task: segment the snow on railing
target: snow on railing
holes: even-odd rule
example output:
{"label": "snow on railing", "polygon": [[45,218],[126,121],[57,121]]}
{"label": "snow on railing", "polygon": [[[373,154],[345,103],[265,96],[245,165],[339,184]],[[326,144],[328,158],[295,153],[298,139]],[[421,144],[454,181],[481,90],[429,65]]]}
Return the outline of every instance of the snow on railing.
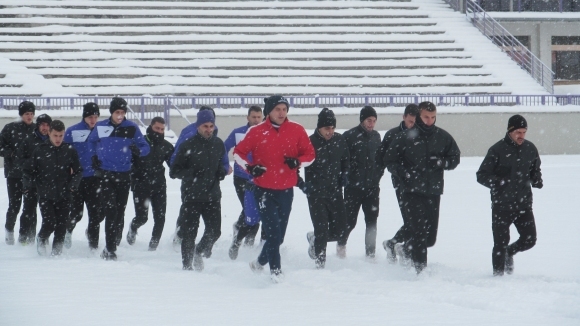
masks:
{"label": "snow on railing", "polygon": [[467,6],[466,15],[471,18],[472,24],[476,27],[489,39],[500,48],[513,60],[521,67],[529,73],[532,78],[533,78],[549,92],[553,94],[553,90],[554,72],[549,68],[538,58],[494,19],[476,3],[470,0],[467,0]]}
{"label": "snow on railing", "polygon": [[[430,101],[439,106],[546,106],[551,107],[569,105],[580,105],[580,95],[524,95],[502,94],[429,95],[294,95],[286,96],[293,108],[359,108],[366,105],[377,107],[403,107],[411,103],[417,104],[424,101]],[[203,105],[207,105],[216,109],[234,109],[247,108],[252,105],[263,106],[263,100],[265,96],[251,96],[234,95],[230,96],[189,96],[185,97],[165,96],[122,96],[128,103],[132,110],[127,113],[127,118],[143,123],[158,115],[166,119],[166,125],[170,130],[170,110],[176,110],[183,118],[184,114],[179,110],[190,109],[197,109]],[[95,102],[100,106],[104,115],[108,109],[111,97],[4,97],[0,96],[0,110],[17,110],[20,103],[25,100],[33,102],[38,110],[82,110],[83,105],[88,102]]]}

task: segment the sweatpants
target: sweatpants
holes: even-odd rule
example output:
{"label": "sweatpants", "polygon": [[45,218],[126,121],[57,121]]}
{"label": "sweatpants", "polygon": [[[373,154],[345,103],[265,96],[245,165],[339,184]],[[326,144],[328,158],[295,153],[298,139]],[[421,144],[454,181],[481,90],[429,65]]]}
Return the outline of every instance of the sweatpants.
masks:
{"label": "sweatpants", "polygon": [[39,204],[42,217],[42,221],[41,228],[38,234],[39,239],[47,240],[54,231],[54,234],[52,251],[59,254],[62,250],[66,231],[66,227],[68,219],[70,206],[70,201],[62,199],[57,201],[43,198],[41,198]]}
{"label": "sweatpants", "polygon": [[346,218],[344,201],[341,194],[333,198],[316,198],[308,197],[309,210],[314,230],[315,239],[314,244],[315,253],[318,260],[322,261],[326,261],[326,250],[328,242],[337,241],[338,245],[346,245]]}
{"label": "sweatpants", "polygon": [[409,229],[409,224],[407,216],[407,212],[409,208],[404,205],[403,194],[398,187],[397,189],[395,189],[397,200],[400,210],[403,221],[403,225],[401,227],[396,233],[392,240],[397,243],[401,243],[407,241],[409,237],[410,230]]}
{"label": "sweatpants", "polygon": [[237,196],[242,206],[242,210],[237,221],[236,220],[235,226],[238,230],[237,236],[235,240],[237,244],[241,244],[241,241],[245,238],[252,239],[252,243],[260,227],[260,223],[255,224],[257,225],[250,226],[246,224],[245,219],[246,218],[243,207],[244,207],[244,203],[245,191],[247,180],[240,177],[234,176],[234,184]]}
{"label": "sweatpants", "polygon": [[410,193],[403,193],[403,205],[407,206],[409,233],[409,237],[405,246],[410,253],[417,272],[421,272],[427,265],[427,248],[434,246],[437,237],[439,217],[440,195],[431,196],[427,196]]}
{"label": "sweatpants", "polygon": [[[519,211],[509,211],[492,209],[492,228],[494,241],[494,245],[492,255],[492,263],[494,272],[501,274],[504,273],[506,249],[508,254],[513,256],[517,253],[531,249],[536,244],[537,236],[534,215],[531,209]],[[509,245],[510,237],[510,224],[514,224],[519,234],[518,240]]]}
{"label": "sweatpants", "polygon": [[21,178],[6,178],[9,203],[6,215],[6,219],[5,228],[9,231],[14,231],[18,213],[22,206],[22,212],[20,218],[20,225],[19,232],[20,238],[25,239],[30,242],[34,242],[36,236],[37,216],[37,209],[38,199],[36,187],[34,187],[26,193],[23,192],[23,187]]}
{"label": "sweatpants", "polygon": [[121,238],[124,224],[124,216],[129,194],[130,186],[130,172],[117,172],[105,171],[102,183],[102,196],[103,208],[102,212],[105,220],[106,244],[107,251],[111,252],[115,252],[117,248],[117,238]]}
{"label": "sweatpants", "polygon": [[159,242],[164,228],[167,202],[167,193],[165,185],[158,188],[140,187],[137,185],[133,191],[133,200],[135,208],[135,212],[136,216],[133,218],[130,228],[135,231],[147,222],[148,218],[149,206],[152,206],[154,224],[151,241]]}
{"label": "sweatpants", "polygon": [[374,257],[376,248],[377,221],[379,213],[379,200],[380,188],[376,187],[368,189],[363,189],[352,186],[347,186],[344,191],[344,199],[346,214],[347,238],[355,227],[357,222],[359,210],[360,210],[361,206],[364,214],[366,227],[365,236],[365,251],[367,256]]}
{"label": "sweatpants", "polygon": [[288,223],[293,201],[293,189],[275,190],[256,187],[254,195],[258,204],[260,217],[266,236],[266,240],[258,259],[258,263],[262,265],[269,264],[270,270],[274,272],[281,270],[281,261],[279,247],[283,243]]}
{"label": "sweatpants", "polygon": [[99,229],[100,223],[102,222],[104,217],[101,211],[101,195],[102,191],[101,179],[93,176],[91,177],[85,177],[81,179],[78,191],[73,192],[70,210],[69,220],[67,226],[67,232],[72,233],[76,225],[83,217],[84,206],[86,205],[89,220],[87,232],[87,236],[89,239],[89,244],[92,249],[98,247]]}
{"label": "sweatpants", "polygon": [[[221,205],[219,199],[218,201],[202,202],[186,202],[182,203],[183,222],[180,230],[183,236],[181,245],[182,261],[184,267],[191,267],[194,254],[204,255],[205,257],[209,257],[213,246],[221,235]],[[200,241],[196,246],[195,242],[200,222],[200,214],[203,220],[205,228],[204,233]]]}

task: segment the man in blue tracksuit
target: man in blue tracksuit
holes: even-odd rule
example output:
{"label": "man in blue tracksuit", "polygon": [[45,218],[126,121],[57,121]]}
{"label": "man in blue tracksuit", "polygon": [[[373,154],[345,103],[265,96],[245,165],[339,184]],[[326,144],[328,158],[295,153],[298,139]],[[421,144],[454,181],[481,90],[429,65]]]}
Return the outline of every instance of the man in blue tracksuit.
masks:
{"label": "man in blue tracksuit", "polygon": [[[173,164],[174,161],[180,146],[186,141],[194,137],[198,133],[198,129],[197,122],[193,122],[182,130],[178,139],[175,145],[175,148],[172,156],[170,160],[170,164]],[[173,242],[174,250],[179,251],[181,247],[181,243],[183,236],[180,230],[180,226],[182,225],[184,216],[182,211],[180,210],[176,224],[176,231],[174,235]],[[232,171],[229,165],[229,160],[227,153],[222,157],[222,164],[225,170],[228,175],[232,173]],[[210,107],[206,106],[202,106],[198,111],[203,111],[207,110],[211,112],[215,120],[215,114],[214,110]],[[218,133],[218,129],[217,125],[214,125],[213,137],[217,137]],[[210,258],[205,256],[203,257]]]}
{"label": "man in blue tracksuit", "polygon": [[83,205],[87,207],[89,223],[86,233],[89,243],[90,250],[96,250],[98,246],[100,224],[104,218],[101,212],[101,179],[95,176],[95,171],[92,166],[92,158],[96,153],[96,148],[90,145],[88,139],[100,116],[100,110],[98,104],[91,102],[87,102],[83,107],[83,113],[81,122],[70,127],[65,131],[64,142],[71,145],[77,151],[83,171],[83,174],[78,191],[74,192],[72,197],[70,211],[69,220],[67,224],[67,231],[65,236],[64,245],[67,249],[71,247],[71,241],[72,233],[77,223],[82,219],[83,213]]}
{"label": "man in blue tracksuit", "polygon": [[106,240],[106,246],[100,257],[106,260],[117,260],[115,252],[122,236],[124,220],[124,214],[130,190],[130,175],[132,155],[145,156],[149,154],[150,148],[138,126],[125,118],[127,110],[127,102],[118,96],[111,101],[109,110],[111,114],[111,118],[99,122],[95,125],[95,129],[89,136],[89,143],[95,148],[96,154],[92,159],[93,166],[96,176],[102,179],[102,186],[101,199],[104,204],[102,212],[105,218]]}
{"label": "man in blue tracksuit", "polygon": [[[253,178],[246,172],[244,168],[235,163],[234,166],[234,184],[237,195],[242,207],[242,211],[237,221],[233,226],[233,237],[232,244],[229,250],[229,257],[233,260],[237,259],[239,247],[245,237],[245,245],[253,245],[255,237],[260,226],[259,222],[254,225],[250,226],[245,222],[246,216],[244,212],[244,203],[246,183]],[[263,118],[262,109],[258,106],[251,106],[248,111],[247,119],[248,123],[241,127],[234,129],[224,142],[226,154],[240,142],[244,137],[249,128],[262,122]]]}

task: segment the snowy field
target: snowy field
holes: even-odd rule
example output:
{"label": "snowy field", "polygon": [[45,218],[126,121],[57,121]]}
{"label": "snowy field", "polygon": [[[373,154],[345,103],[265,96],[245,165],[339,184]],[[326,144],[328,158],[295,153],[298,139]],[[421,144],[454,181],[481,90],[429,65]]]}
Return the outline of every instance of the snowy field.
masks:
{"label": "snowy field", "polygon": [[[272,284],[267,273],[255,275],[250,270],[247,263],[257,257],[259,248],[242,248],[237,261],[230,261],[227,252],[232,236],[232,225],[238,216],[240,208],[230,175],[222,184],[222,233],[203,272],[181,271],[181,255],[173,251],[170,241],[180,204],[179,181],[170,180],[167,224],[157,252],[147,252],[153,219],[140,229],[136,244],[131,248],[124,239],[118,251],[119,260],[115,262],[104,261],[89,251],[84,233],[87,223],[86,213],[73,235],[73,247],[57,259],[39,257],[35,247],[9,246],[0,242],[0,325],[313,325],[434,325],[580,325],[580,223],[575,202],[580,192],[580,156],[544,156],[543,161],[544,189],[534,191],[538,241],[536,247],[515,257],[515,275],[496,278],[492,277],[491,258],[492,241],[489,191],[475,182],[475,174],[482,157],[463,158],[456,171],[446,172],[446,186],[442,201],[438,242],[429,252],[429,267],[421,276],[398,265],[388,265],[380,242],[393,236],[401,221],[389,176],[383,178],[378,237],[377,259],[375,263],[364,261],[364,223],[361,218],[348,243],[348,258],[340,261],[335,254],[335,244],[330,244],[326,269],[317,271],[307,254],[306,232],[312,229],[305,196],[297,191],[286,238],[282,250],[282,265],[287,278],[283,284]],[[7,204],[6,188],[3,184],[0,188],[0,212],[3,222]],[[125,222],[126,228],[135,213],[131,203],[127,209]],[[100,250],[104,247],[104,234],[102,230]],[[512,229],[512,240],[517,236]]]}

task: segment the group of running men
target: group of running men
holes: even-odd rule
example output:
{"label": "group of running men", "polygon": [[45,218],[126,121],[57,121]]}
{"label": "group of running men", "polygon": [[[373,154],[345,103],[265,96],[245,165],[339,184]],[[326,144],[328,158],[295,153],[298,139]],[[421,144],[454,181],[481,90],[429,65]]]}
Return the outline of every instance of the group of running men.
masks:
{"label": "group of running men", "polygon": [[[379,209],[380,180],[386,169],[390,172],[404,224],[392,238],[383,242],[388,262],[413,266],[418,274],[427,266],[427,249],[435,244],[439,219],[440,197],[443,193],[444,170],[453,170],[460,162],[460,152],[453,136],[435,125],[437,109],[431,101],[408,105],[398,126],[386,132],[383,140],[374,128],[378,117],[374,108],[367,106],[361,108],[358,125],[342,134],[335,132],[336,118],[333,111],[325,108],[319,113],[316,129],[309,137],[303,126],[286,118],[291,104],[281,95],[264,98],[264,110],[256,106],[249,107],[246,125],[233,130],[225,142],[218,138],[214,110],[203,105],[197,113],[197,121],[183,129],[175,146],[164,139],[165,121],[160,117],[153,118],[144,135],[136,124],[126,119],[127,101],[117,96],[110,103],[110,118],[98,122],[101,111],[96,103],[84,104],[81,122],[65,130],[64,123],[45,114],[39,115],[34,124],[35,105],[25,100],[18,109],[22,120],[5,125],[0,136],[0,154],[4,159],[9,201],[5,229],[5,242],[10,245],[15,244],[14,227],[23,201],[18,240],[22,245],[36,242],[39,255],[48,255],[49,236],[54,233],[51,255],[57,256],[72,245],[71,237],[75,226],[82,218],[84,204],[88,212],[88,226],[85,232],[91,250],[98,250],[100,223],[105,220],[106,245],[100,256],[107,260],[117,260],[116,251],[122,238],[125,211],[130,189],[133,193],[135,214],[125,238],[131,246],[135,243],[138,229],[147,221],[149,206],[152,205],[154,225],[148,250],[156,250],[164,227],[167,198],[164,162],[170,167],[169,177],[181,179],[181,206],[173,239],[173,245],[181,250],[183,270],[204,270],[204,258],[211,257],[213,245],[221,235],[221,198],[220,181],[233,172],[235,189],[243,209],[235,225],[229,257],[236,260],[241,244],[253,245],[261,221],[263,246],[258,259],[249,263],[253,272],[261,272],[268,263],[272,280],[277,283],[283,278],[279,247],[283,243],[293,201],[293,188],[297,187],[306,195],[314,230],[305,235],[309,244],[308,253],[317,268],[325,268],[328,242],[337,241],[336,253],[339,258],[346,258],[346,245],[362,207],[365,223],[365,252],[367,259],[374,260]],[[494,276],[513,272],[513,255],[534,246],[536,239],[531,187],[542,188],[539,154],[534,145],[525,139],[528,124],[521,115],[509,118],[506,136],[490,148],[477,174],[478,182],[491,189],[494,244],[492,258]],[[518,240],[509,245],[509,226],[514,223],[520,235]],[[195,244],[201,215],[206,226],[201,240]],[[36,235],[36,207],[38,203],[42,217],[42,227]],[[233,147],[234,169],[230,167],[228,154]]]}

